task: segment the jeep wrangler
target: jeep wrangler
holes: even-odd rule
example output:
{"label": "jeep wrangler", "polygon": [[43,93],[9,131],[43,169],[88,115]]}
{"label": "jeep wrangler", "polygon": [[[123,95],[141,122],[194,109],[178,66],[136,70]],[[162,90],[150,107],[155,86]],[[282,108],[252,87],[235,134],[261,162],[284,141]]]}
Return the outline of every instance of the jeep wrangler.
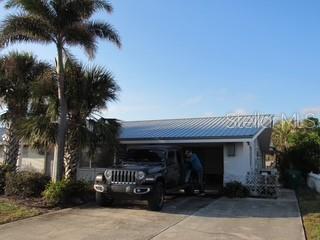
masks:
{"label": "jeep wrangler", "polygon": [[170,189],[180,189],[184,188],[188,192],[190,192],[191,184],[186,182],[186,165],[184,161],[182,149],[178,147],[166,146],[143,146],[139,147],[132,147],[127,150],[125,156],[113,166],[106,169],[103,173],[96,176],[94,187],[96,194],[96,202],[100,205],[111,205],[114,199],[132,199],[147,200],[149,209],[154,211],[158,211],[162,209],[164,202],[165,193]]}

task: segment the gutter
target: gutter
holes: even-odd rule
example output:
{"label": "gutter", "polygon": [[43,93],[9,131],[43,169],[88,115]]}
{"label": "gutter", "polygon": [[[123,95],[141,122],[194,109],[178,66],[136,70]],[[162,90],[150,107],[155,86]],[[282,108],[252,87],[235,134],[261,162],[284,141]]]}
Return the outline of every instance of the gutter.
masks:
{"label": "gutter", "polygon": [[123,144],[174,144],[193,143],[222,143],[241,142],[248,142],[252,141],[252,138],[231,138],[229,139],[189,139],[163,140],[159,139],[149,140],[120,140],[120,143]]}

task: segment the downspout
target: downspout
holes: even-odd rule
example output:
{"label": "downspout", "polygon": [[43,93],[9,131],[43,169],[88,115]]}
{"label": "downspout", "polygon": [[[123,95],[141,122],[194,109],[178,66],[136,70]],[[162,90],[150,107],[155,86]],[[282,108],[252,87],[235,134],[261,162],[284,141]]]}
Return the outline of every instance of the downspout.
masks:
{"label": "downspout", "polygon": [[247,142],[248,146],[249,144],[250,158],[250,168],[252,172],[254,169],[255,164],[254,163],[254,145],[253,141]]}

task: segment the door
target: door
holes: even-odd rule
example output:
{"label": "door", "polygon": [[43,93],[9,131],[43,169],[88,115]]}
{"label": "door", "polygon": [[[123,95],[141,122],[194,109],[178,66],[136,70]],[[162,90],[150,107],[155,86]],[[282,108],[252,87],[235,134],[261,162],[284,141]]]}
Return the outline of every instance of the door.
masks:
{"label": "door", "polygon": [[210,189],[211,187],[215,188],[216,187],[221,187],[223,184],[223,173],[224,169],[223,164],[223,147],[221,146],[205,146],[207,147],[202,147],[192,148],[192,151],[197,154],[201,161],[202,161],[204,169],[204,179],[206,187],[206,189]]}
{"label": "door", "polygon": [[167,175],[166,175],[168,187],[174,187],[178,185],[179,184],[180,174],[179,164],[177,156],[177,152],[174,150],[168,152],[167,163],[166,162],[167,170]]}

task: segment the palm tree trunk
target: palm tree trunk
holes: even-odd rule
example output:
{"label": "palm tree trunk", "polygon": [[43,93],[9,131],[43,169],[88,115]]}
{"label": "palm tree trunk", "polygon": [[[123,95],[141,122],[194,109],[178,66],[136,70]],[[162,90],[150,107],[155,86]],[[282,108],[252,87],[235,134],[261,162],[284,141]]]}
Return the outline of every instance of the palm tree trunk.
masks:
{"label": "palm tree trunk", "polygon": [[64,159],[64,165],[65,173],[64,178],[73,181],[77,180],[76,179],[77,168],[79,157],[80,148],[78,142],[76,138],[73,138],[68,141],[66,145]]}
{"label": "palm tree trunk", "polygon": [[14,125],[11,123],[8,128],[4,138],[4,163],[13,166],[14,168],[16,167],[19,153],[20,142],[18,137],[16,136],[15,131]]}
{"label": "palm tree trunk", "polygon": [[59,117],[58,122],[58,130],[56,143],[54,151],[54,165],[52,179],[54,181],[58,181],[62,179],[63,173],[64,150],[65,146],[65,138],[67,126],[67,103],[65,97],[64,80],[64,70],[63,55],[63,51],[62,44],[57,43],[57,48],[58,53],[57,64],[58,86],[58,94],[60,109]]}

